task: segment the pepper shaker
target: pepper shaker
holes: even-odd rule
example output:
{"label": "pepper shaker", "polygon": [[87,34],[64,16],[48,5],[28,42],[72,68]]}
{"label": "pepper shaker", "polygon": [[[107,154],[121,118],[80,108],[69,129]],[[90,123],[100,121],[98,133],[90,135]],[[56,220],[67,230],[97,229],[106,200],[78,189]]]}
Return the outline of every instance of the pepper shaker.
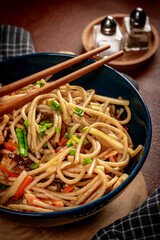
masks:
{"label": "pepper shaker", "polygon": [[110,44],[110,48],[105,51],[101,52],[102,53],[96,54],[100,57],[103,58],[119,51],[122,50],[123,45],[122,40],[123,42],[123,37],[118,24],[115,19],[111,16],[107,16],[101,23],[102,24],[95,25],[93,28],[93,38],[94,48],[97,48],[108,44],[109,46]]}
{"label": "pepper shaker", "polygon": [[151,38],[152,34],[151,27],[149,20],[149,18],[146,14],[143,9],[138,7],[131,12],[130,17],[125,17],[124,20],[124,32],[125,30],[124,37],[124,50],[129,51],[134,51],[147,50],[149,47],[151,42]]}

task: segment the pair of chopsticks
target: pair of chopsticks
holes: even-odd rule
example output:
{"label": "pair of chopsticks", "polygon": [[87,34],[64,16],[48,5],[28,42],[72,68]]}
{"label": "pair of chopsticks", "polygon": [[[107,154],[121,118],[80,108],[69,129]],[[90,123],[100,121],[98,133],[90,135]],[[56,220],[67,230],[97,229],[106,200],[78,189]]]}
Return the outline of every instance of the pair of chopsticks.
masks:
{"label": "pair of chopsticks", "polygon": [[[123,51],[121,51],[95,62],[85,67],[67,75],[42,87],[41,88],[30,93],[26,95],[1,106],[0,107],[0,115],[11,112],[15,109],[19,108],[32,101],[36,96],[47,93],[57,88],[78,78],[102,66],[102,65],[107,63],[123,55]],[[0,97],[1,97],[8,94],[37,81],[50,75],[54,74],[82,61],[99,53],[109,48],[111,46],[107,45],[106,45],[99,48],[90,51],[74,58],[68,60],[56,65],[36,73],[22,79],[0,88]]]}

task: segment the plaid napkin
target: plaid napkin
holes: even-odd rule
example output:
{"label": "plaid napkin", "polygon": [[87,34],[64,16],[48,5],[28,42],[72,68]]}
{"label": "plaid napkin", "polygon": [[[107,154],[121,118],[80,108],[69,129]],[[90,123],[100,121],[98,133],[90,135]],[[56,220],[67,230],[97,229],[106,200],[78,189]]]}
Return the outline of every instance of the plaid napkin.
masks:
{"label": "plaid napkin", "polygon": [[120,219],[119,219],[112,224],[107,227],[105,227],[98,231],[94,237],[93,236],[92,240],[153,240],[151,239],[156,240],[160,239],[160,186],[145,202],[132,212],[128,215]]}
{"label": "plaid napkin", "polygon": [[31,34],[23,28],[18,27],[9,25],[1,25],[0,28],[0,61],[2,61],[8,58],[9,58],[22,55],[25,54],[34,53],[35,51],[34,46],[32,40]]}

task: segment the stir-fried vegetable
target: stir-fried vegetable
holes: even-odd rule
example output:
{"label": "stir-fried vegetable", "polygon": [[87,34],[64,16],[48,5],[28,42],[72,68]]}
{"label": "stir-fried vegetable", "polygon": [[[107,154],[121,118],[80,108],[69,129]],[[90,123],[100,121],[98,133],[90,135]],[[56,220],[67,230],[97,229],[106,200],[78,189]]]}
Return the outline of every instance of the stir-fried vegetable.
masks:
{"label": "stir-fried vegetable", "polygon": [[84,113],[84,112],[81,108],[77,107],[75,107],[74,111],[73,109],[73,113],[74,113],[79,116],[82,117],[83,117]]}
{"label": "stir-fried vegetable", "polygon": [[26,131],[24,131],[20,128],[16,128],[16,131],[18,142],[19,155],[23,156],[27,156],[28,154],[27,155],[28,146],[26,134]]}
{"label": "stir-fried vegetable", "polygon": [[0,170],[1,170],[8,176],[13,177],[17,177],[21,174],[17,173],[13,173],[7,169],[8,168],[4,165],[0,165]]}
{"label": "stir-fried vegetable", "polygon": [[87,157],[89,158],[84,159],[82,163],[83,166],[85,166],[93,162],[93,161],[91,157]]}
{"label": "stir-fried vegetable", "polygon": [[18,147],[17,143],[13,143],[11,139],[9,139],[8,142],[4,142],[4,146],[7,150],[12,151],[16,150]]}
{"label": "stir-fried vegetable", "polygon": [[73,191],[74,189],[74,187],[70,186],[66,186],[63,190],[64,193],[68,193]]}
{"label": "stir-fried vegetable", "polygon": [[25,179],[23,181],[14,195],[14,199],[16,199],[20,198],[23,194],[26,187],[33,181],[33,177],[29,175],[27,175]]}
{"label": "stir-fried vegetable", "polygon": [[11,187],[7,188],[4,192],[3,190],[3,194],[0,200],[0,204],[4,204],[10,197],[14,196],[14,195],[17,191],[23,181],[26,177],[27,176],[27,172],[24,170],[14,182]]}

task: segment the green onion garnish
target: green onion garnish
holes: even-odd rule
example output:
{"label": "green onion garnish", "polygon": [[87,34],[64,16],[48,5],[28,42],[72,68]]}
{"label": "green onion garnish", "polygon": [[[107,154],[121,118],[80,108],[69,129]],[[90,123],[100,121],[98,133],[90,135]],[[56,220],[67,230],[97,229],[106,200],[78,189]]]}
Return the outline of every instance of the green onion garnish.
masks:
{"label": "green onion garnish", "polygon": [[26,135],[26,131],[24,131],[20,128],[16,128],[16,131],[18,142],[19,155],[21,156],[25,156],[29,155],[27,153],[28,148],[28,144]]}
{"label": "green onion garnish", "polygon": [[84,166],[93,162],[92,158],[91,157],[87,157],[89,158],[84,159],[82,163],[83,167]]}
{"label": "green onion garnish", "polygon": [[47,105],[51,107],[52,106],[52,102],[47,102]]}
{"label": "green onion garnish", "polygon": [[60,132],[62,130],[60,128],[56,127],[55,126],[55,130],[56,132]]}
{"label": "green onion garnish", "polygon": [[71,147],[73,145],[72,142],[72,137],[67,143],[67,147]]}
{"label": "green onion garnish", "polygon": [[37,163],[33,163],[32,165],[31,163],[30,169],[35,169],[39,167],[39,164]]}
{"label": "green onion garnish", "polygon": [[66,133],[64,134],[64,138],[69,139],[69,135],[70,134]]}
{"label": "green onion garnish", "polygon": [[62,113],[62,109],[60,105],[58,108],[58,109],[60,113]]}
{"label": "green onion garnish", "polygon": [[26,121],[25,119],[24,124],[27,128],[28,126],[29,128],[30,124],[27,119]]}
{"label": "green onion garnish", "polygon": [[45,125],[46,121],[44,120],[40,122],[41,127],[42,126]]}
{"label": "green onion garnish", "polygon": [[71,156],[75,156],[76,152],[76,149],[70,149],[70,154]]}
{"label": "green onion garnish", "polygon": [[7,187],[8,189],[8,186],[4,184],[0,183],[0,190],[2,191],[6,189]]}
{"label": "green onion garnish", "polygon": [[52,101],[54,102],[48,102],[47,105],[52,107],[51,108],[51,109],[57,111],[57,110],[61,113],[62,113],[62,109],[60,103],[56,100]]}
{"label": "green onion garnish", "polygon": [[46,126],[44,125],[38,125],[39,127],[40,132],[45,132],[46,130]]}
{"label": "green onion garnish", "polygon": [[84,139],[83,144],[83,146],[87,144],[88,142],[88,140],[86,139]]}
{"label": "green onion garnish", "polygon": [[46,128],[48,129],[52,127],[52,123],[45,123]]}
{"label": "green onion garnish", "polygon": [[23,131],[24,137],[24,141],[25,149],[28,151],[29,150],[28,145],[27,136],[27,132],[25,131]]}
{"label": "green onion garnish", "polygon": [[45,125],[40,126],[42,125],[38,125],[39,127],[40,133],[39,134],[40,138],[43,138],[43,136],[45,132],[47,129]]}
{"label": "green onion garnish", "polygon": [[39,135],[40,139],[41,137],[42,139],[45,132],[40,132]]}
{"label": "green onion garnish", "polygon": [[84,127],[82,131],[84,132],[88,129],[87,125],[86,127]]}
{"label": "green onion garnish", "polygon": [[48,146],[46,142],[43,146],[43,148],[46,148]]}
{"label": "green onion garnish", "polygon": [[60,105],[60,103],[56,100],[55,99],[52,103],[52,107],[53,106],[57,109]]}
{"label": "green onion garnish", "polygon": [[73,135],[72,136],[72,140],[77,143],[81,142],[80,141],[80,140],[77,136]]}
{"label": "green onion garnish", "polygon": [[78,107],[75,107],[74,111],[72,112],[74,113],[81,117],[84,115],[84,111]]}
{"label": "green onion garnish", "polygon": [[71,126],[68,131],[69,131],[70,134],[72,127],[73,126]]}
{"label": "green onion garnish", "polygon": [[40,85],[40,87],[42,87],[46,84],[40,81],[38,81],[37,80],[36,85]]}

